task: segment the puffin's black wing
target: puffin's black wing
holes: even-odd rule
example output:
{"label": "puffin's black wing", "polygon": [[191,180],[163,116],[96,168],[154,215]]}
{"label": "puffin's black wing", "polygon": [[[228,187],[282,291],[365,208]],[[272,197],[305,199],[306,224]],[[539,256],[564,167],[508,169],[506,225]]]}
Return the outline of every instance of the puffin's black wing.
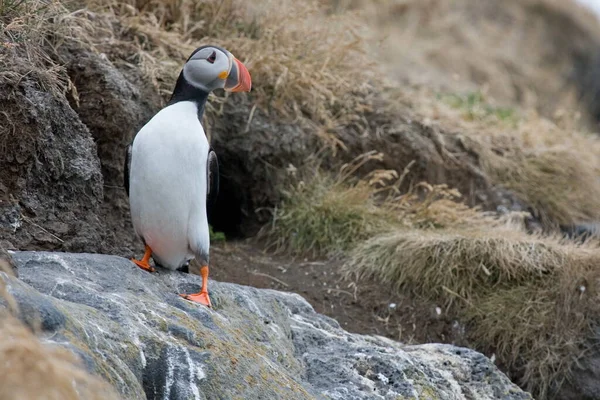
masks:
{"label": "puffin's black wing", "polygon": [[216,154],[212,148],[210,148],[208,156],[207,166],[208,174],[207,202],[207,214],[210,214],[210,212],[216,202],[217,197],[219,189],[219,169],[218,160]]}
{"label": "puffin's black wing", "polygon": [[129,195],[129,177],[131,162],[131,158],[132,146],[131,144],[127,146],[126,150],[124,168],[124,186],[128,197]]}

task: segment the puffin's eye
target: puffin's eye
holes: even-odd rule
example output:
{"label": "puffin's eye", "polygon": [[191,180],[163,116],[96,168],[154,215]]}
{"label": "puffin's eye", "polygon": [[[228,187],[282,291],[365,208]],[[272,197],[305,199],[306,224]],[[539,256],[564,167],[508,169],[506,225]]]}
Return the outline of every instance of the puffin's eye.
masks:
{"label": "puffin's eye", "polygon": [[208,62],[212,64],[215,62],[216,58],[216,53],[214,50],[213,52],[207,59]]}

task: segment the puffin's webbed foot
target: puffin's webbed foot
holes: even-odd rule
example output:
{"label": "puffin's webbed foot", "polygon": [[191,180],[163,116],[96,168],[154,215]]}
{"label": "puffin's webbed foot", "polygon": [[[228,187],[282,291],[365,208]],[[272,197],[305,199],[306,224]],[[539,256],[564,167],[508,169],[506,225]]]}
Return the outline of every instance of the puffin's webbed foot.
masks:
{"label": "puffin's webbed foot", "polygon": [[185,299],[190,301],[199,303],[211,308],[212,306],[208,292],[198,292],[200,293],[185,295],[187,294],[180,294],[181,297]]}
{"label": "puffin's webbed foot", "polygon": [[149,263],[149,262],[152,252],[151,248],[147,245],[145,247],[145,253],[142,259],[140,260],[132,259],[130,260],[140,268],[149,272],[155,272],[155,270]]}
{"label": "puffin's webbed foot", "polygon": [[180,296],[190,301],[196,302],[204,305],[208,307],[212,307],[210,299],[207,288],[208,280],[209,267],[206,265],[201,267],[200,271],[202,278],[202,285],[200,293],[185,295],[187,294],[180,294]]}

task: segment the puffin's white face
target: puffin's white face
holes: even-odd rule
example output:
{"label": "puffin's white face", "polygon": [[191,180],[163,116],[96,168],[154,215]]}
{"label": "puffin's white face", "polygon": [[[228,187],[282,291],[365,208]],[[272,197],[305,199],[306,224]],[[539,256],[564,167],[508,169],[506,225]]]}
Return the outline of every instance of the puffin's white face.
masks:
{"label": "puffin's white face", "polygon": [[214,46],[206,46],[196,51],[185,64],[183,68],[183,76],[188,83],[207,92],[220,88],[233,92],[244,91],[250,91],[251,87],[251,79],[247,68],[228,51]]}

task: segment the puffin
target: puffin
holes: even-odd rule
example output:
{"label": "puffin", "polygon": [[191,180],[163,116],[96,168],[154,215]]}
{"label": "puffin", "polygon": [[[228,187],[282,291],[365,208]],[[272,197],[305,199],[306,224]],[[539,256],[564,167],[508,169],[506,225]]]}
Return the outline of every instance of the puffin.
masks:
{"label": "puffin", "polygon": [[129,201],[132,225],[145,246],[145,253],[140,260],[133,258],[132,262],[140,268],[149,272],[155,271],[149,262],[151,257],[157,266],[182,271],[187,267],[189,272],[201,275],[202,285],[199,293],[179,295],[186,299],[211,307],[208,286],[210,241],[209,236],[208,211],[214,204],[219,189],[218,158],[209,143],[201,122],[208,96],[213,90],[220,89],[230,92],[249,92],[251,88],[251,77],[245,65],[225,49],[214,45],[204,45],[193,51],[183,66],[168,103],[141,128],[126,149],[124,172],[124,185]]}

